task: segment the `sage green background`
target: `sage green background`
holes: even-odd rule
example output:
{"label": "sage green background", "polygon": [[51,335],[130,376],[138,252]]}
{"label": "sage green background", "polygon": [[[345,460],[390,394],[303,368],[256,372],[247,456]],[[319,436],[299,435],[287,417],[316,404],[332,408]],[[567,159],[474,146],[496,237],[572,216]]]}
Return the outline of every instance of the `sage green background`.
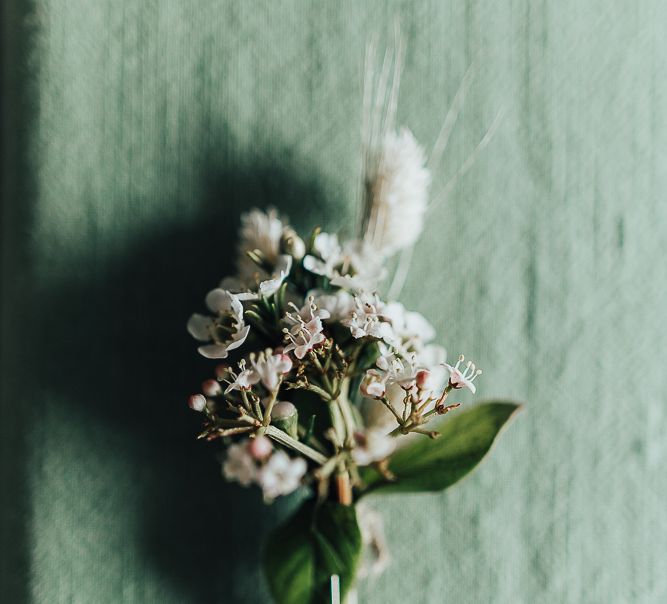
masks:
{"label": "sage green background", "polygon": [[373,32],[387,33],[398,16],[408,44],[398,117],[430,146],[467,66],[476,60],[476,78],[434,186],[438,190],[466,158],[500,108],[504,119],[491,145],[429,223],[418,249],[403,299],[433,319],[452,357],[464,350],[484,368],[480,396],[511,397],[529,403],[485,463],[472,477],[445,494],[381,499],[394,562],[382,580],[362,584],[360,602],[563,603],[659,603],[667,601],[667,372],[665,368],[667,267],[667,4],[647,1],[542,1],[296,2],[13,0],[4,3],[2,277],[2,602],[67,603],[266,602],[267,595],[258,570],[258,542],[287,509],[262,507],[258,493],[223,484],[211,449],[191,441],[198,421],[184,406],[185,397],[208,372],[184,330],[185,319],[229,267],[239,213],[252,206],[276,205],[299,227],[350,228],[357,188],[362,68],[365,42]]}

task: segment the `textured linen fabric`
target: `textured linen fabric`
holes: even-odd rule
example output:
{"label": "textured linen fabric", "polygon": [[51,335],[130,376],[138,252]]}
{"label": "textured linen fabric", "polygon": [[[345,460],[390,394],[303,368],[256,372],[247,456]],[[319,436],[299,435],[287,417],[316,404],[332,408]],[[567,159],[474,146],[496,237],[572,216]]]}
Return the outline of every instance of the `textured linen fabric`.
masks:
{"label": "textured linen fabric", "polygon": [[430,215],[402,299],[432,319],[452,358],[465,351],[483,367],[479,397],[508,397],[528,403],[486,462],[469,478],[444,494],[379,498],[373,503],[384,515],[394,563],[380,580],[361,583],[359,598],[363,603],[658,603],[667,601],[667,392],[665,311],[667,232],[667,5],[659,1],[534,1],[304,2],[11,0],[4,3],[2,274],[2,601],[40,603],[267,602],[267,592],[258,568],[258,543],[290,506],[263,507],[258,493],[222,483],[212,448],[193,442],[198,420],[183,401],[210,370],[184,331],[185,320],[230,266],[239,213],[253,206],[275,205],[303,230],[318,224],[349,231],[356,213],[363,51],[370,34],[390,32],[397,17],[408,42],[398,118],[430,147],[467,66],[474,64],[475,80],[433,186],[441,191],[502,108],[503,120],[491,144],[441,207]]}

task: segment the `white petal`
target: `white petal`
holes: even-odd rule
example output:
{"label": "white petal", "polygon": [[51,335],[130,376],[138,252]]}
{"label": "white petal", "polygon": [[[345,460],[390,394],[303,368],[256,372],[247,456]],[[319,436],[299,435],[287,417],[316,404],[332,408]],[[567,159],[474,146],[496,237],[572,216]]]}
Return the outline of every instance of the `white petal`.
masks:
{"label": "white petal", "polygon": [[259,287],[261,295],[264,297],[268,297],[276,293],[280,287],[285,277],[278,277],[261,282]]}
{"label": "white petal", "polygon": [[226,345],[216,344],[209,344],[211,345],[200,346],[198,349],[199,353],[206,358],[213,359],[225,359],[228,355],[228,348]]}
{"label": "white petal", "polygon": [[205,299],[205,303],[212,312],[219,313],[230,311],[232,307],[232,297],[228,291],[218,288],[216,288],[208,293]]}
{"label": "white petal", "polygon": [[275,271],[281,274],[285,273],[286,276],[291,270],[293,262],[293,258],[289,255],[281,255],[276,263],[275,267]]}
{"label": "white petal", "polygon": [[306,255],[303,260],[303,265],[305,269],[313,273],[321,275],[327,275],[327,267],[326,263],[310,255]]}
{"label": "white petal", "polygon": [[260,299],[258,294],[253,292],[248,291],[246,292],[241,292],[234,294],[236,298],[240,301],[247,301]]}
{"label": "white petal", "polygon": [[210,341],[211,337],[210,329],[213,323],[212,319],[203,315],[194,313],[189,319],[187,325],[187,330],[196,340],[204,342]]}
{"label": "white petal", "polygon": [[227,345],[227,349],[230,350],[236,349],[244,343],[247,337],[250,330],[250,326],[246,325],[235,335],[233,341]]}

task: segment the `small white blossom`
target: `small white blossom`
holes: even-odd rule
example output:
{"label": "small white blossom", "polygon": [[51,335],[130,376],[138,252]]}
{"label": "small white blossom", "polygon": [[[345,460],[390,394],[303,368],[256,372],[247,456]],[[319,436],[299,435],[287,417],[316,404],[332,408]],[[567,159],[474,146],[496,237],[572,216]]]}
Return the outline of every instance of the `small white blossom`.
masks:
{"label": "small white blossom", "polygon": [[261,382],[266,389],[270,392],[275,391],[279,386],[283,375],[289,372],[292,368],[292,362],[288,355],[283,353],[279,354],[273,354],[268,350],[256,356],[251,354],[250,359],[252,367],[253,379]]}
{"label": "small white blossom", "polygon": [[227,449],[227,454],[222,466],[223,475],[227,480],[239,482],[242,486],[248,486],[257,480],[258,474],[258,468],[249,450],[248,441],[243,442],[230,445]]}
{"label": "small white blossom", "polygon": [[351,455],[356,464],[360,466],[365,466],[377,461],[385,459],[392,454],[396,446],[396,440],[381,430],[377,429],[370,429],[363,432],[359,431],[354,434],[356,445],[352,450]]}
{"label": "small white blossom", "polygon": [[294,313],[286,313],[285,320],[293,327],[284,330],[285,336],[288,342],[284,349],[285,354],[293,350],[297,359],[303,359],[305,355],[317,345],[325,340],[323,329],[322,320],[329,317],[329,312],[322,309],[318,309],[310,298],[307,310],[308,316],[305,320],[301,315],[302,311],[293,305]]}
{"label": "small white blossom", "polygon": [[389,302],[384,305],[382,311],[385,318],[391,323],[393,334],[396,338],[391,344],[403,350],[409,350],[416,351],[422,348],[424,344],[431,341],[436,335],[435,330],[428,320],[418,312],[412,311],[408,311],[400,302]]}
{"label": "small white blossom", "polygon": [[314,250],[319,257],[312,255],[306,256],[303,261],[304,268],[316,274],[328,277],[333,285],[355,291],[375,288],[379,282],[386,274],[383,264],[383,258],[364,241],[355,240],[347,241],[343,247],[339,244],[337,236],[326,233],[319,233],[315,239]]}
{"label": "small white blossom", "polygon": [[274,273],[270,279],[263,281],[259,284],[259,292],[264,297],[268,297],[277,292],[288,275],[292,267],[293,260],[291,256],[285,255],[280,255],[276,263]]}
{"label": "small white blossom", "polygon": [[393,354],[380,355],[376,362],[376,366],[384,373],[387,384],[397,384],[404,389],[410,389],[415,385],[416,377],[419,370],[415,365],[414,358],[410,359],[405,359]]}
{"label": "small white blossom", "polygon": [[314,241],[313,250],[318,256],[308,255],[304,257],[303,262],[304,268],[313,273],[331,278],[336,274],[334,268],[342,262],[341,255],[342,249],[335,234],[322,232],[317,234]]}
{"label": "small white blossom", "polygon": [[355,339],[366,337],[373,337],[379,339],[391,339],[392,334],[391,325],[383,320],[382,310],[383,304],[376,295],[372,295],[365,293],[355,296],[355,307],[348,317],[340,322],[345,326],[349,328],[352,335]]}
{"label": "small white blossom", "polygon": [[225,390],[225,395],[235,390],[250,390],[252,386],[258,383],[260,379],[260,377],[258,373],[251,369],[246,369],[246,364],[245,360],[241,360],[238,365],[240,370],[238,374],[230,369],[227,370],[230,375],[233,379],[228,381],[229,385]]}
{"label": "small white blossom", "polygon": [[221,359],[227,357],[230,351],[237,348],[243,344],[251,327],[244,324],[243,307],[238,296],[226,290],[218,288],[208,293],[205,300],[207,306],[211,312],[217,314],[215,318],[194,313],[188,321],[187,328],[189,332],[193,337],[201,342],[208,342],[213,341],[213,343],[200,346],[198,350],[201,355],[207,358]]}
{"label": "small white blossom", "polygon": [[270,209],[266,212],[256,209],[241,215],[240,241],[238,248],[238,266],[239,276],[242,282],[247,283],[255,282],[258,273],[262,276],[263,271],[247,256],[246,252],[257,250],[273,265],[277,261],[280,250],[280,243],[285,225],[279,218],[275,209]]}
{"label": "small white blossom", "polygon": [[[351,294],[343,289],[339,289],[331,293],[325,292],[321,290],[311,290],[307,296],[313,299],[314,304],[320,309],[329,313],[328,321],[339,321],[348,317],[355,307],[355,299]],[[303,312],[306,308],[305,305],[301,312],[303,317]]]}
{"label": "small white blossom", "polygon": [[460,355],[455,366],[444,364],[449,372],[449,384],[455,389],[468,388],[472,393],[476,393],[476,387],[473,381],[483,372],[476,368],[474,363],[468,361],[462,371],[460,368],[461,363],[463,363],[465,359],[463,355]]}
{"label": "small white blossom", "polygon": [[386,270],[383,263],[384,258],[365,241],[352,240],[345,243],[342,251],[338,269],[331,280],[332,285],[345,288],[352,291],[373,290],[386,275]]}
{"label": "small white blossom", "polygon": [[286,226],[283,230],[280,245],[282,250],[298,261],[304,257],[306,249],[305,243],[292,227]]}
{"label": "small white blossom", "polygon": [[387,373],[382,373],[374,369],[369,369],[366,372],[360,386],[360,391],[365,397],[373,399],[380,399],[385,396],[387,385]]}
{"label": "small white blossom", "polygon": [[261,486],[265,499],[272,500],[279,496],[288,494],[296,490],[300,486],[301,481],[307,470],[307,462],[302,458],[290,458],[283,450],[277,450],[271,456],[265,464],[259,471],[257,478],[257,482]]}

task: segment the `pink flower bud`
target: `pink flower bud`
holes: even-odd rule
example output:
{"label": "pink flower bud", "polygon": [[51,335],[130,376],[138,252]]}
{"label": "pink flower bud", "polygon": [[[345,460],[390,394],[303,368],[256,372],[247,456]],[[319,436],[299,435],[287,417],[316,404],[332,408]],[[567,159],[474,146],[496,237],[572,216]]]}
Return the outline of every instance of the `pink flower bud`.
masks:
{"label": "pink flower bud", "polygon": [[430,371],[426,370],[419,370],[416,375],[416,381],[417,387],[421,390],[427,389],[429,385],[429,382],[431,375]]}
{"label": "pink flower bud", "polygon": [[188,402],[188,406],[195,411],[202,412],[206,407],[207,399],[201,394],[194,394],[189,397]]}
{"label": "pink flower bud", "polygon": [[210,379],[203,382],[202,386],[202,390],[205,395],[211,397],[215,397],[221,395],[222,391],[220,384],[216,380]]}
{"label": "pink flower bud", "polygon": [[215,374],[217,378],[222,379],[226,377],[228,373],[228,368],[225,364],[220,364],[216,366],[215,370]]}
{"label": "pink flower bud", "polygon": [[293,364],[291,359],[288,354],[283,353],[279,353],[281,354],[275,356],[279,356],[279,361],[277,365],[277,369],[283,374],[289,373],[291,371]]}
{"label": "pink flower bud", "polygon": [[264,460],[270,456],[273,450],[273,446],[269,438],[263,435],[250,439],[248,446],[248,451],[253,458],[258,461]]}

